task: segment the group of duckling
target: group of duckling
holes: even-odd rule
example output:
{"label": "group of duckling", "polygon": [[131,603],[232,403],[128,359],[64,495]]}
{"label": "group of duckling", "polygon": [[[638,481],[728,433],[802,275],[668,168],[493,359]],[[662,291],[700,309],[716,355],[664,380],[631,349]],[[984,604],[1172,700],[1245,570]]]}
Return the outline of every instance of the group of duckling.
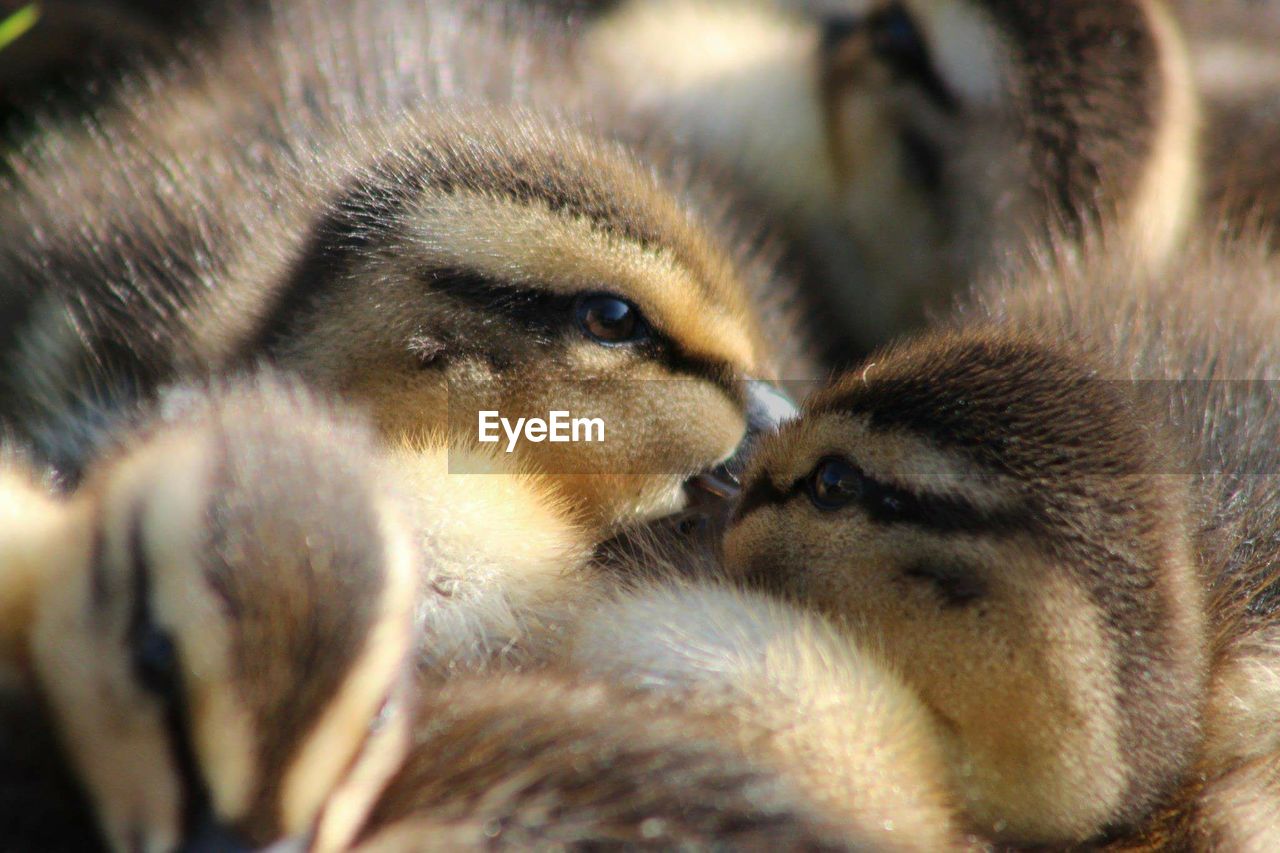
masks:
{"label": "group of duckling", "polygon": [[[1280,849],[1280,400],[1280,259],[1275,256],[1280,174],[1280,73],[1263,32],[1280,33],[1280,13],[1242,1],[1206,8],[1151,0],[277,0],[227,7],[177,42],[169,60],[122,72],[88,116],[45,114],[33,140],[11,157],[0,209],[0,847],[6,850],[311,851],[596,847],[774,849]],[[482,443],[476,417],[537,418],[555,409],[601,420],[602,441]]]}

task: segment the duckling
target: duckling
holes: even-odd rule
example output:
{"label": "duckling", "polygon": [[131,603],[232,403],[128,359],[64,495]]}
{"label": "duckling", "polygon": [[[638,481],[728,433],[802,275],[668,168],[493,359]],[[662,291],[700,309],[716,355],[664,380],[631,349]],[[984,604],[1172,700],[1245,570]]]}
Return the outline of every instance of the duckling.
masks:
{"label": "duckling", "polygon": [[752,587],[777,593],[831,616],[855,635],[873,637],[938,719],[947,739],[951,773],[975,822],[1003,839],[1023,843],[1060,843],[1088,839],[1106,828],[1129,826],[1142,819],[1178,779],[1197,746],[1207,667],[1201,584],[1193,549],[1190,496],[1168,477],[1174,458],[1125,389],[1097,379],[1099,371],[1087,358],[1032,335],[976,329],[951,335],[942,333],[887,351],[810,400],[802,420],[763,446],[724,544],[729,571]]}
{"label": "duckling", "polygon": [[827,308],[846,352],[861,353],[922,322],[928,308],[940,309],[976,275],[1053,232],[1107,221],[1156,263],[1174,249],[1193,216],[1198,193],[1197,99],[1180,30],[1159,0],[1075,0],[1071,2],[948,0],[840,3],[755,0],[636,0],[613,5],[584,25],[579,52],[585,75],[599,83],[603,113],[623,108],[665,128],[693,149],[725,161],[775,220],[788,225],[798,253],[808,259],[810,287]]}
{"label": "duckling", "polygon": [[390,465],[403,487],[405,505],[414,521],[419,553],[424,555],[417,612],[417,661],[423,677],[451,678],[463,672],[519,669],[543,664],[555,658],[566,626],[607,589],[611,579],[593,568],[596,533],[575,520],[570,505],[554,478],[520,466],[500,452],[473,452],[452,448],[444,435],[388,450]]}
{"label": "duckling", "polygon": [[624,593],[597,607],[576,624],[565,660],[570,669],[585,676],[661,698],[688,713],[708,715],[727,742],[789,779],[856,849],[913,850],[956,849],[978,841],[965,833],[949,783],[942,724],[901,676],[896,665],[875,643],[855,644],[822,616],[757,593],[733,589],[705,579],[696,583],[663,583]]}
{"label": "duckling", "polygon": [[363,422],[280,380],[266,375],[225,388],[166,395],[167,412],[148,420],[94,465],[69,503],[65,525],[22,543],[44,566],[29,641],[35,684],[110,847],[121,850],[240,849],[307,835],[320,850],[341,849],[406,744],[408,669],[416,570],[413,539],[373,460],[372,439]]}
{"label": "duckling", "polygon": [[424,696],[417,711],[412,752],[378,799],[358,837],[355,850],[526,849],[531,847],[617,845],[651,848],[722,846],[780,849],[844,849],[849,843],[834,826],[782,777],[722,742],[715,721],[598,682],[586,681],[567,674],[545,671],[526,675],[460,679]]}
{"label": "duckling", "polygon": [[480,415],[489,411],[514,423],[559,411],[603,422],[603,441],[566,442],[533,435],[511,448],[521,465],[553,477],[578,523],[602,531],[683,508],[686,482],[732,456],[758,410],[749,377],[771,377],[773,344],[795,336],[763,333],[750,294],[772,273],[763,258],[674,174],[668,181],[644,155],[541,105],[548,95],[522,97],[518,88],[540,88],[541,75],[516,83],[540,55],[537,29],[500,28],[466,4],[297,3],[278,3],[252,32],[209,47],[183,67],[144,77],[88,129],[52,130],[20,163],[0,249],[0,278],[8,286],[0,409],[15,431],[72,474],[94,453],[84,425],[175,378],[214,375],[263,360],[368,409],[388,446],[410,446],[443,432],[457,448],[482,451]]}
{"label": "duckling", "polygon": [[1211,720],[1223,697],[1216,687],[1234,643],[1275,622],[1279,597],[1273,571],[1280,535],[1274,512],[1280,465],[1273,438],[1280,413],[1267,381],[1275,378],[1279,270],[1262,240],[1223,241],[1201,236],[1164,272],[1153,271],[1138,253],[1095,239],[1083,253],[1064,243],[1033,266],[980,289],[946,326],[881,353],[806,404],[804,417],[761,446],[724,545],[732,575],[829,615],[855,638],[873,638],[944,726],[952,774],[970,819],[1001,840],[1046,844],[1140,835],[1154,809],[1186,818],[1204,805],[1182,781],[1208,759],[1200,714]]}

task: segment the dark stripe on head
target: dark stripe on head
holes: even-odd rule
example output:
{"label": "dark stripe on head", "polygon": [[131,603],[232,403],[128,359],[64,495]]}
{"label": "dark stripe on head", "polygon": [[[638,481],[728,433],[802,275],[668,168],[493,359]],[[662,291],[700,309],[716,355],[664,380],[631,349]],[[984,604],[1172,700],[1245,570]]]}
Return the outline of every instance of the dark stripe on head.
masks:
{"label": "dark stripe on head", "polygon": [[[538,343],[549,343],[568,335],[581,335],[576,326],[575,307],[578,294],[559,293],[527,284],[514,285],[475,271],[449,268],[429,271],[425,277],[432,292],[441,293],[487,314],[500,314],[535,338]],[[674,374],[706,381],[722,389],[739,405],[745,407],[745,395],[737,382],[735,368],[727,362],[693,355],[650,323],[650,338],[633,345],[634,350],[646,358],[661,364]]]}
{"label": "dark stripe on head", "polygon": [[921,560],[911,564],[902,572],[908,579],[926,581],[933,585],[948,607],[963,607],[982,599],[987,593],[987,584],[978,573],[960,563],[954,562],[940,562]]}
{"label": "dark stripe on head", "polygon": [[958,496],[911,491],[864,476],[864,492],[860,503],[871,519],[880,524],[906,524],[940,534],[966,534],[1004,536],[1027,530],[1034,522],[1034,514],[1018,508],[983,509]]}
{"label": "dark stripe on head", "polygon": [[168,746],[181,789],[182,807],[182,836],[187,837],[212,819],[212,801],[192,743],[183,669],[178,649],[171,635],[157,624],[152,612],[150,571],[146,559],[141,510],[136,510],[130,525],[129,542],[132,595],[130,617],[126,637],[135,675],[140,685],[160,703]]}
{"label": "dark stripe on head", "polygon": [[873,53],[898,76],[913,83],[943,112],[953,114],[959,110],[959,104],[939,74],[929,53],[927,42],[910,12],[899,2],[893,2],[870,13],[866,23]]}
{"label": "dark stripe on head", "polygon": [[96,521],[92,535],[89,558],[91,601],[94,611],[101,613],[107,605],[110,593],[106,560],[106,534],[102,524],[103,519],[99,517]]}
{"label": "dark stripe on head", "polygon": [[938,72],[929,52],[927,43],[914,18],[901,3],[893,2],[865,14],[837,13],[825,18],[820,46],[829,97],[838,96],[838,90],[848,83],[850,58],[860,64],[867,50],[897,78],[914,86],[942,112],[952,116],[960,110],[960,104]]}
{"label": "dark stripe on head", "polygon": [[[404,225],[406,212],[424,197],[469,192],[522,205],[542,205],[556,213],[584,219],[601,232],[620,236],[643,247],[667,250],[700,280],[709,280],[713,274],[685,232],[689,229],[678,208],[660,209],[668,198],[650,186],[651,180],[633,164],[610,151],[589,151],[574,159],[554,145],[573,151],[572,141],[553,137],[519,146],[525,128],[518,126],[509,129],[510,138],[494,130],[461,125],[449,129],[457,138],[434,139],[409,152],[395,152],[370,169],[353,177],[313,228],[294,266],[260,319],[256,331],[247,336],[239,351],[242,359],[251,360],[277,350],[295,329],[300,317],[351,273],[360,255],[389,244]],[[485,149],[480,157],[471,143]]]}
{"label": "dark stripe on head", "polygon": [[793,498],[803,493],[803,481],[798,481],[785,490],[778,488],[769,476],[761,474],[745,490],[733,512],[732,521],[736,522],[757,510],[769,506],[781,506]]}
{"label": "dark stripe on head", "polygon": [[899,142],[903,157],[902,168],[907,181],[933,196],[938,194],[943,190],[944,170],[944,157],[939,145],[923,133],[906,125],[899,132]]}
{"label": "dark stripe on head", "polygon": [[[1020,508],[982,509],[957,496],[909,491],[862,474],[857,498],[850,502],[849,508],[855,507],[875,523],[882,525],[909,525],[940,535],[961,534],[1006,536],[1025,531],[1035,524],[1035,513]],[[799,478],[784,490],[777,487],[768,476],[761,475],[747,489],[734,514],[735,523],[756,510],[766,506],[780,506],[801,497],[808,499],[811,475]],[[829,510],[837,514],[845,510]]]}

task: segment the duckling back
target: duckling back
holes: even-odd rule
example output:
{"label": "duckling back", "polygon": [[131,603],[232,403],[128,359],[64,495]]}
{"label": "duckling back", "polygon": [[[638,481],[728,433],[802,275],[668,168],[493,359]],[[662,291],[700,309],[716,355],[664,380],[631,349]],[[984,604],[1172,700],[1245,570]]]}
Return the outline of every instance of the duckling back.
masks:
{"label": "duckling back", "polygon": [[358,839],[357,850],[485,848],[520,849],[532,846],[618,844],[643,847],[740,845],[787,849],[843,849],[847,845],[837,826],[800,791],[753,756],[743,756],[718,736],[720,723],[606,684],[550,671],[526,675],[459,679],[427,694],[418,710],[414,749],[380,797]]}
{"label": "duckling back", "polygon": [[821,617],[784,602],[705,583],[644,588],[620,596],[579,621],[568,656],[571,666],[593,678],[643,691],[676,707],[707,715],[726,741],[796,785],[855,847],[865,845],[879,849],[945,849],[961,846],[962,838],[939,725],[874,642],[854,644]]}

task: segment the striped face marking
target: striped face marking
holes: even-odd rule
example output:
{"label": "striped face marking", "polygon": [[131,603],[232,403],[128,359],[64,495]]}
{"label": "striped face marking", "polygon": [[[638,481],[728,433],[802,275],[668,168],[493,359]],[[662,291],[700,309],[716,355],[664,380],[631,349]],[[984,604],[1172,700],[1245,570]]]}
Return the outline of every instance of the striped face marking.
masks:
{"label": "striped face marking", "polygon": [[[52,586],[40,603],[33,645],[37,676],[58,719],[64,742],[83,779],[106,836],[121,849],[172,849],[185,842],[235,849],[306,835],[349,772],[375,777],[403,746],[403,739],[375,734],[403,726],[378,722],[379,712],[400,689],[410,639],[416,570],[408,535],[346,455],[331,453],[329,441],[360,438],[313,425],[306,410],[251,397],[235,412],[216,408],[178,429],[162,428],[90,475],[78,500],[93,544],[85,562],[66,566],[67,583]],[[338,822],[354,821],[364,800],[345,791]],[[364,752],[378,753],[372,770]]]}

